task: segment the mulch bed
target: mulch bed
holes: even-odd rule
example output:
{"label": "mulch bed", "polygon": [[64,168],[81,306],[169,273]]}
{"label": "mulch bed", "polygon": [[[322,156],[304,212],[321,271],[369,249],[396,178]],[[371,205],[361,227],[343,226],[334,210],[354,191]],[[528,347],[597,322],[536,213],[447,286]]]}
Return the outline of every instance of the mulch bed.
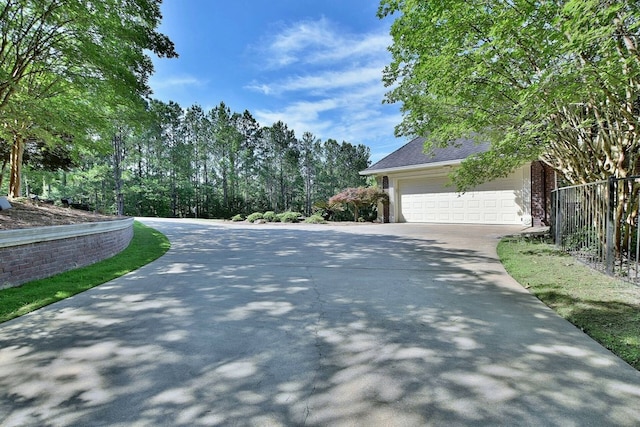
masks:
{"label": "mulch bed", "polygon": [[90,222],[95,222],[121,219],[116,216],[104,215],[92,212],[70,208],[62,207],[39,202],[21,201],[11,200],[12,209],[0,210],[0,230],[19,229],[47,226],[76,224]]}

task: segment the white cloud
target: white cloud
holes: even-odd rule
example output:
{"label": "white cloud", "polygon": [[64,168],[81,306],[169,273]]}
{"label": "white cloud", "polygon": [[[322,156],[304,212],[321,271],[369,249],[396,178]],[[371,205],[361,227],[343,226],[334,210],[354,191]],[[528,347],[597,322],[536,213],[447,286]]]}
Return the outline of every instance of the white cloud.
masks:
{"label": "white cloud", "polygon": [[325,99],[317,102],[307,101],[301,101],[295,102],[277,111],[267,110],[258,110],[254,112],[256,119],[263,125],[269,126],[278,121],[286,123],[289,128],[296,130],[296,136],[300,136],[305,132],[309,131],[317,135],[324,135],[331,126],[332,121],[320,118],[321,114],[335,109],[339,106],[336,101],[331,99]]}
{"label": "white cloud", "polygon": [[165,89],[182,87],[193,86],[203,86],[208,82],[192,76],[173,76],[162,78],[156,77],[155,75],[150,78],[150,85],[155,89]]}
{"label": "white cloud", "polygon": [[300,61],[305,55],[305,53],[316,49],[320,49],[324,50],[339,43],[335,38],[335,32],[330,28],[330,24],[325,18],[315,21],[302,21],[282,30],[278,33],[267,37],[263,45],[258,49],[264,52],[270,66],[276,68],[285,67]]}
{"label": "white cloud", "polygon": [[326,63],[331,61],[352,60],[355,58],[374,58],[378,57],[380,53],[387,53],[387,46],[391,44],[392,40],[390,36],[386,34],[373,33],[364,35],[362,38],[345,38],[337,45],[330,49],[317,51],[308,59],[314,63]]}
{"label": "white cloud", "polygon": [[382,76],[382,66],[371,66],[359,68],[347,69],[335,71],[321,71],[314,74],[310,74],[302,76],[289,76],[284,79],[267,84],[254,82],[244,87],[267,95],[276,94],[281,94],[286,92],[305,91],[310,91],[315,94],[324,93],[329,90],[358,86],[371,83],[380,84]]}
{"label": "white cloud", "polygon": [[266,84],[262,84],[255,82],[252,83],[247,85],[246,84],[245,88],[250,90],[262,93],[265,95],[269,95],[275,92],[274,91],[273,89],[270,85]]}
{"label": "white cloud", "polygon": [[284,68],[297,63],[301,64],[326,65],[336,61],[347,60],[351,61],[378,57],[379,53],[384,53],[392,41],[389,34],[383,31],[360,34],[351,34],[343,31],[324,18],[313,21],[304,21],[296,23],[275,34],[266,37],[261,45],[256,48],[266,64],[271,68]]}
{"label": "white cloud", "polygon": [[344,140],[353,143],[363,143],[367,141],[381,142],[394,140],[394,127],[402,118],[396,108],[386,105],[382,105],[381,98],[384,90],[371,84],[359,90],[336,94],[332,97],[320,98],[314,101],[310,100],[301,100],[292,102],[276,110],[258,110],[254,112],[256,119],[263,125],[270,125],[278,121],[282,121],[295,131],[298,137],[307,131],[322,139],[332,138],[340,141]]}
{"label": "white cloud", "polygon": [[[391,59],[386,47],[392,43],[390,36],[383,31],[356,34],[343,31],[324,18],[316,21],[305,21],[294,24],[267,38],[258,55],[254,57],[258,64],[269,64],[245,89],[277,99],[280,107],[253,111],[255,117],[263,125],[268,126],[278,121],[284,122],[300,136],[307,131],[322,139],[332,138],[341,141],[382,145],[392,141],[397,142],[393,134],[395,125],[400,121],[401,117],[397,107],[381,104],[388,89],[382,84],[382,70]],[[372,159],[377,160],[384,154],[372,149]]]}

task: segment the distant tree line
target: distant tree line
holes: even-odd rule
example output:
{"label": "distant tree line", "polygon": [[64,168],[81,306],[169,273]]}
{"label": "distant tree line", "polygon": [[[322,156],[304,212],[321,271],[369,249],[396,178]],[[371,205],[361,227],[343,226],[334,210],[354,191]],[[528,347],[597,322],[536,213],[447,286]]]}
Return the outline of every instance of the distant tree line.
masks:
{"label": "distant tree line", "polygon": [[[358,173],[370,165],[370,151],[368,147],[329,139],[322,141],[307,131],[300,139],[283,121],[262,127],[247,110],[242,113],[233,112],[223,102],[208,112],[196,104],[184,110],[178,103],[152,100],[135,126],[124,121],[114,127],[111,149],[83,150],[72,165],[63,161],[65,152],[57,149],[58,157],[42,163],[41,156],[25,156],[25,191],[46,199],[68,198],[101,211],[141,216],[220,218],[259,211],[294,211],[311,214],[314,202],[325,201],[345,188],[365,185],[367,180]],[[26,153],[38,152],[36,142],[33,148]]]}
{"label": "distant tree line", "polygon": [[310,133],[304,133],[300,139],[282,121],[263,128],[249,112],[235,113],[223,103],[207,112],[196,104],[184,110],[178,104],[154,101],[150,104],[151,122],[142,132],[126,134],[119,150],[122,163],[117,169],[122,169],[125,214],[166,216],[229,217],[238,213],[272,210],[279,212],[291,210],[310,214],[314,201],[325,200],[343,188],[364,183],[359,171],[368,167],[370,154],[368,147],[330,139],[322,142]]}

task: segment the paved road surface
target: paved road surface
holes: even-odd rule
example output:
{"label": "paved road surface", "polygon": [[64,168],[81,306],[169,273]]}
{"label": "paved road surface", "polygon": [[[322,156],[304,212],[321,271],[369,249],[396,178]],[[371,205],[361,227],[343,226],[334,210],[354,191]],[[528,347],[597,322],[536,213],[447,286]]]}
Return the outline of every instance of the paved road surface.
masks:
{"label": "paved road surface", "polygon": [[495,255],[497,236],[515,230],[507,227],[414,225],[404,224],[340,226],[228,225],[195,221],[144,219],[146,223],[166,233],[174,246],[165,256],[132,274],[0,326],[0,426],[96,426],[220,425],[293,426],[557,425],[562,426],[640,425],[640,374],[537,301],[505,274]]}

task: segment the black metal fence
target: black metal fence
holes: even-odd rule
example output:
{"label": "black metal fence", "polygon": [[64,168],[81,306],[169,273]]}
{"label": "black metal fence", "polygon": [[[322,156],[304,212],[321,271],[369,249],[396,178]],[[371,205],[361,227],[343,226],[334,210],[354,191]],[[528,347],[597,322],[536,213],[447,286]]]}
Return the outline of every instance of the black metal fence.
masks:
{"label": "black metal fence", "polygon": [[588,184],[561,188],[553,191],[552,196],[553,213],[552,224],[552,231],[555,243],[563,250],[585,263],[607,274],[635,283],[640,285],[640,227],[638,227],[638,216],[640,176],[621,179],[612,178],[607,181],[601,181]]}

